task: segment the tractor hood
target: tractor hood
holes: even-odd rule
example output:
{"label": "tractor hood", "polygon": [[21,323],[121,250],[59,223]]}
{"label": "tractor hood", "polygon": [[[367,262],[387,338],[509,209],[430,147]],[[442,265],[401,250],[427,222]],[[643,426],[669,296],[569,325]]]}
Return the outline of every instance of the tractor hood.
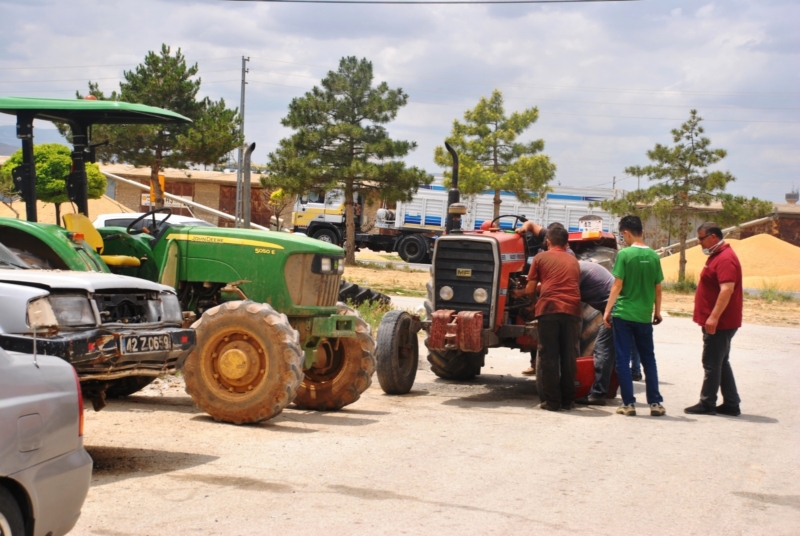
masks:
{"label": "tractor hood", "polygon": [[342,248],[300,234],[265,231],[261,230],[212,227],[194,227],[188,228],[176,227],[164,239],[169,240],[175,240],[196,243],[248,246],[273,250],[284,250],[288,253],[316,253],[334,256],[343,256],[344,252]]}
{"label": "tractor hood", "polygon": [[151,291],[160,292],[172,289],[168,287],[142,279],[112,274],[62,271],[54,270],[5,270],[0,270],[0,282],[24,285],[49,290],[78,289],[93,293],[100,291],[112,289],[131,289],[139,291]]}

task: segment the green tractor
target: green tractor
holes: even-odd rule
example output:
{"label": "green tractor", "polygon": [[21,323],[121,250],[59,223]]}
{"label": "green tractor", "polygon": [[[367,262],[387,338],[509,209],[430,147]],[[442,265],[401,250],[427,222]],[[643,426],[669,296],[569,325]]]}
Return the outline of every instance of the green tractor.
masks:
{"label": "green tractor", "polygon": [[[375,366],[374,345],[369,326],[354,310],[337,301],[344,264],[343,249],[302,236],[246,229],[182,226],[169,224],[169,209],[153,210],[125,228],[104,227],[97,231],[89,221],[84,189],[78,183],[76,204],[82,214],[65,216],[66,228],[0,217],[0,242],[25,254],[29,263],[45,268],[117,273],[160,282],[176,289],[187,321],[196,330],[197,346],[183,366],[186,388],[197,405],[216,419],[237,424],[257,422],[272,418],[292,402],[303,409],[334,410],[355,402],[370,385]],[[66,101],[72,118],[81,117],[76,102],[98,117],[97,109],[105,105],[108,118],[125,103],[100,101]],[[59,119],[57,105],[50,101],[47,119]],[[156,221],[154,214],[166,210],[167,218]],[[0,112],[13,113],[11,109],[0,100]],[[27,202],[35,189],[28,185],[24,194]],[[26,117],[35,117],[36,110],[29,106]],[[81,183],[79,172],[72,182]]]}

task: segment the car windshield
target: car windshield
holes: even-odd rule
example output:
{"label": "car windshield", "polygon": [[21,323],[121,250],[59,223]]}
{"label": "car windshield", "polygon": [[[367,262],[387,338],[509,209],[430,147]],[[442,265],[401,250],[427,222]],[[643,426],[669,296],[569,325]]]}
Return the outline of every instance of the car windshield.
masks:
{"label": "car windshield", "polygon": [[29,269],[30,267],[15,254],[4,245],[0,243],[0,269]]}

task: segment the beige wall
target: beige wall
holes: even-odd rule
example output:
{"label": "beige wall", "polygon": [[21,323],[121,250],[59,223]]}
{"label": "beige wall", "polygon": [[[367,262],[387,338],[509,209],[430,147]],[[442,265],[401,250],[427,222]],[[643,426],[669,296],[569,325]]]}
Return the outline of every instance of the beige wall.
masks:
{"label": "beige wall", "polygon": [[[194,197],[193,201],[213,209],[219,210],[219,194],[220,186],[217,184],[206,184],[196,183],[194,189]],[[193,210],[195,216],[215,225],[219,225],[219,217],[210,213],[200,210]]]}

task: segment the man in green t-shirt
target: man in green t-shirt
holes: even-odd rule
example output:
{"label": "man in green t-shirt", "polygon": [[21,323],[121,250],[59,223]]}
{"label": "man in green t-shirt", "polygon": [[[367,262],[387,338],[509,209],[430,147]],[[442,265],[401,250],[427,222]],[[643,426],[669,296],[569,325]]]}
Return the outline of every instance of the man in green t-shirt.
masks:
{"label": "man in green t-shirt", "polygon": [[659,256],[643,242],[643,224],[638,216],[630,215],[620,219],[619,228],[627,247],[619,251],[612,274],[615,278],[604,315],[605,326],[613,328],[616,357],[616,370],[622,397],[622,405],[617,409],[617,413],[630,416],[636,415],[630,360],[632,344],[638,351],[645,375],[647,400],[651,416],[661,416],[666,413],[658,387],[657,367],[654,353],[653,326],[661,323],[661,284],[663,277]]}

